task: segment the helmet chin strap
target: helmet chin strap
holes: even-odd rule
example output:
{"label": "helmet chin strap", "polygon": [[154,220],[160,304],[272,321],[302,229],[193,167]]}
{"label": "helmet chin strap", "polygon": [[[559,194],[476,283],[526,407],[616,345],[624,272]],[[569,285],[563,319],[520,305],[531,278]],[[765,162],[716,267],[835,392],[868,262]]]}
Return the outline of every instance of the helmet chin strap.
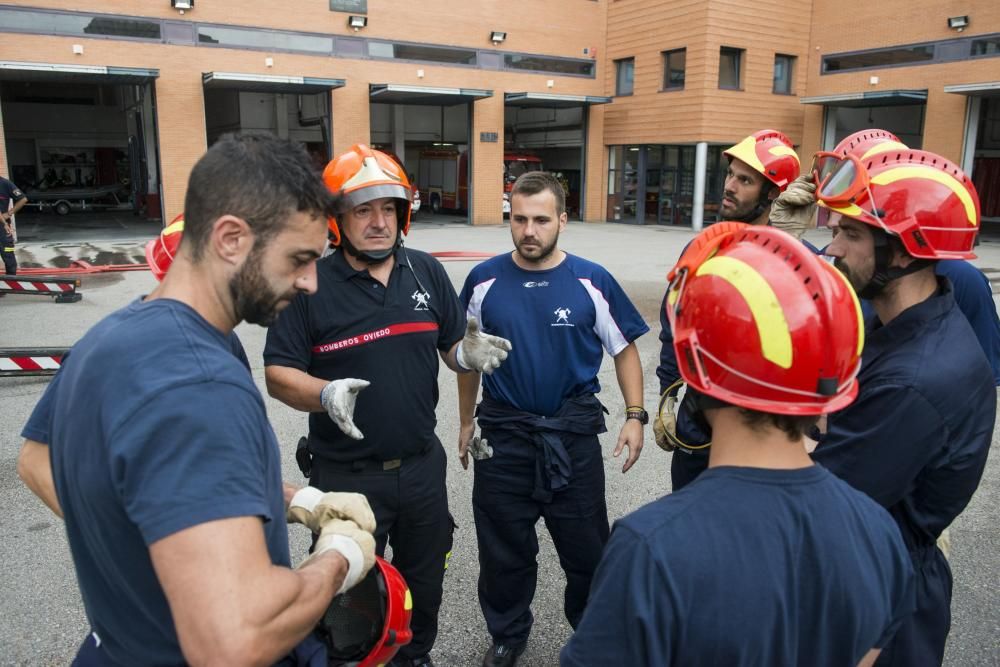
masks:
{"label": "helmet chin strap", "polygon": [[346,234],[342,235],[340,245],[344,251],[359,260],[365,263],[373,266],[381,264],[388,260],[402,244],[402,235],[401,231],[397,230],[397,236],[393,246],[385,250],[373,251],[362,251],[352,244]]}
{"label": "helmet chin strap", "polygon": [[883,293],[886,287],[893,281],[932,265],[935,260],[915,259],[906,267],[890,267],[891,249],[888,240],[888,235],[883,229],[873,229],[875,264],[873,275],[866,285],[858,293],[859,297],[866,300],[871,300]]}

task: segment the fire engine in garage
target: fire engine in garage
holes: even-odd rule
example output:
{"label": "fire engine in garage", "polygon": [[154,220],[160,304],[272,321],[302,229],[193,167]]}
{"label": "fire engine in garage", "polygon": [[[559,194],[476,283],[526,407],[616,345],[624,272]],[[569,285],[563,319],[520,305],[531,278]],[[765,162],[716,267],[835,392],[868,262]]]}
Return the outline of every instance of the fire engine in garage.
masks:
{"label": "fire engine in garage", "polygon": [[[468,151],[429,149],[421,151],[418,180],[422,199],[432,212],[436,213],[444,209],[457,209],[468,210]],[[502,214],[507,215],[510,211],[509,194],[516,179],[525,172],[545,170],[539,157],[527,153],[504,151],[503,168],[504,188],[502,206]]]}

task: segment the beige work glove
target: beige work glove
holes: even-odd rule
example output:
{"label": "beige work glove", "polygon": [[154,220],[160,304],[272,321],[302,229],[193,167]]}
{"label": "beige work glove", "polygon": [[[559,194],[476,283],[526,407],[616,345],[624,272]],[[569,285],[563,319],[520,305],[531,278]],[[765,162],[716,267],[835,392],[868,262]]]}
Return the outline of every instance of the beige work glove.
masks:
{"label": "beige work glove", "polygon": [[324,522],[312,554],[302,562],[303,566],[327,551],[335,551],[342,555],[348,563],[348,571],[341,586],[336,595],[344,593],[362,580],[375,563],[375,540],[371,532],[364,530],[353,521],[341,519],[330,519]]}
{"label": "beige work glove", "polygon": [[667,431],[676,435],[676,429],[675,408],[677,400],[677,396],[668,396],[660,401],[660,408],[653,421],[653,428],[655,443],[666,452],[673,452],[676,448],[667,436]]}
{"label": "beige work glove", "polygon": [[939,537],[936,542],[938,548],[942,552],[946,559],[950,560],[951,545],[950,530],[946,528]]}
{"label": "beige work glove", "polygon": [[306,526],[314,533],[320,533],[328,521],[337,520],[353,521],[359,528],[373,534],[376,527],[375,517],[365,496],[357,493],[337,492],[323,492],[315,487],[307,486],[296,492],[289,505],[286,519],[291,523],[300,523]]}
{"label": "beige work glove", "polygon": [[457,363],[463,369],[476,371],[482,373],[491,374],[507,357],[512,348],[511,342],[504,338],[482,333],[479,323],[475,317],[468,317],[466,335],[459,344],[456,356]]}
{"label": "beige work glove", "polygon": [[815,186],[811,174],[799,176],[772,202],[769,218],[771,225],[796,237],[800,238],[806,230],[814,225],[815,214],[816,210]]}

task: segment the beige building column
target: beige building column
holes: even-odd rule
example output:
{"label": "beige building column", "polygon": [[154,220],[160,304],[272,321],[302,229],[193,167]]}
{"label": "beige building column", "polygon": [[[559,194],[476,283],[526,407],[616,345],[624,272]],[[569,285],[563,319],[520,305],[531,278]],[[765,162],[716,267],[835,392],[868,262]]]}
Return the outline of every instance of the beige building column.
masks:
{"label": "beige building column", "polygon": [[348,150],[353,145],[358,143],[371,144],[369,87],[367,82],[349,79],[346,85],[331,92],[332,125],[332,154],[334,158]]}
{"label": "beige building column", "polygon": [[923,149],[939,154],[957,165],[962,165],[966,113],[968,97],[962,95],[944,92],[943,86],[929,86],[924,118]]}
{"label": "beige building column", "polygon": [[204,89],[201,76],[191,76],[190,70],[184,67],[167,69],[162,69],[154,84],[156,89],[156,107],[163,201],[164,222],[169,221],[183,212],[186,187],[193,166],[208,149],[205,110]]}
{"label": "beige building column", "polygon": [[[472,125],[470,135],[470,144],[472,159],[470,221],[473,225],[495,225],[502,224],[504,121],[504,93],[500,90],[494,90],[491,97],[480,99],[472,103]],[[482,141],[481,133],[492,133],[496,135],[496,141]]]}
{"label": "beige building column", "polygon": [[604,105],[591,105],[587,110],[588,115],[586,135],[584,139],[586,143],[585,185],[585,209],[583,213],[583,219],[590,222],[603,221],[607,218],[608,151],[604,143]]}

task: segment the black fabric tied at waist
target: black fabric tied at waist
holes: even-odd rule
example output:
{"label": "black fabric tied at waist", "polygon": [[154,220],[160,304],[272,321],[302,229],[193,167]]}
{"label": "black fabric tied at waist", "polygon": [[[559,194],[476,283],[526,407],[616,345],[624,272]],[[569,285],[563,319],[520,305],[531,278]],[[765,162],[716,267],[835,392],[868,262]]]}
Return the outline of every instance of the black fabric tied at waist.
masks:
{"label": "black fabric tied at waist", "polygon": [[532,494],[533,499],[546,503],[551,501],[553,494],[565,489],[569,485],[572,475],[572,463],[565,442],[579,435],[596,435],[607,431],[604,416],[608,411],[592,393],[565,400],[553,416],[545,417],[519,409],[485,396],[477,409],[476,415],[481,429],[500,430],[530,441],[536,449],[535,484]]}

